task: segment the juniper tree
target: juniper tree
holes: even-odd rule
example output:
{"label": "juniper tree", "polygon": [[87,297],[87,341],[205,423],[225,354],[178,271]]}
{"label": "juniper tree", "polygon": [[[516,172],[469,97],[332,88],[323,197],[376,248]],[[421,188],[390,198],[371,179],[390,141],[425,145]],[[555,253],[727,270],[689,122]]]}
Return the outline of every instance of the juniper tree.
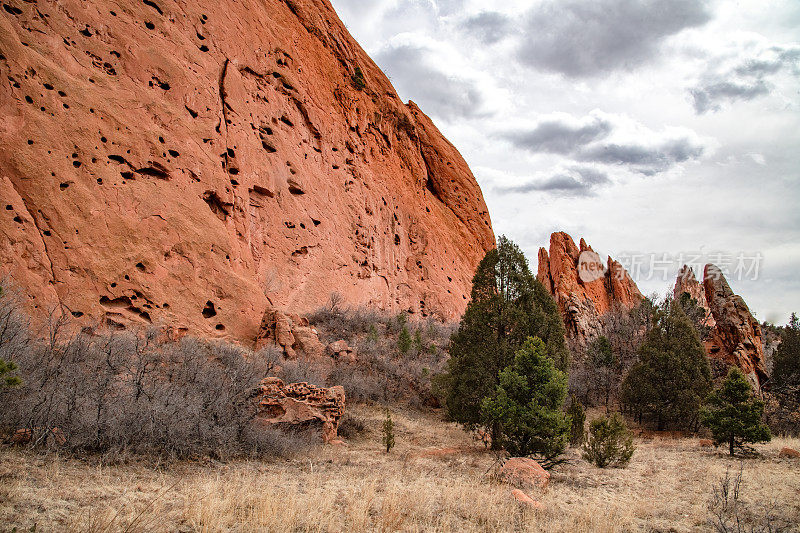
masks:
{"label": "juniper tree", "polygon": [[630,370],[622,384],[622,402],[641,419],[646,416],[655,420],[657,430],[663,430],[668,424],[690,426],[696,423],[699,409],[710,388],[711,375],[709,363],[697,332],[680,305],[667,300],[656,310],[653,324],[647,334],[645,342],[638,352],[639,360]]}
{"label": "juniper tree", "polygon": [[734,456],[734,448],[749,443],[769,441],[771,437],[769,429],[762,421],[764,409],[764,402],[753,396],[751,385],[739,368],[733,367],[725,380],[719,388],[709,395],[701,411],[701,422],[711,430],[716,445],[729,444],[729,454]]}
{"label": "juniper tree", "polygon": [[499,430],[493,437],[513,456],[526,456],[535,454],[550,462],[563,452],[570,435],[571,426],[570,419],[562,410],[567,391],[567,375],[557,369],[553,361],[548,355],[544,342],[538,338],[529,338],[520,350],[516,352],[513,363],[499,373],[499,382],[493,395],[484,399],[481,405],[481,412],[486,424],[497,426]]}
{"label": "juniper tree", "polygon": [[[437,378],[437,388],[442,392],[448,418],[472,429],[486,424],[486,419],[481,414],[481,401],[495,393],[501,371],[512,363],[516,351],[522,347],[528,337],[538,336],[545,345],[548,356],[560,370],[566,371],[568,364],[568,354],[563,323],[556,304],[544,287],[530,272],[527,261],[519,248],[507,238],[500,236],[497,248],[489,251],[480,263],[473,278],[471,298],[457,331],[451,338],[449,349],[450,356],[445,373]],[[492,423],[488,428],[496,436],[498,427]]]}
{"label": "juniper tree", "polygon": [[783,328],[781,336],[781,341],[774,358],[772,380],[775,386],[782,388],[800,386],[800,321],[795,313],[792,313],[789,324]]}

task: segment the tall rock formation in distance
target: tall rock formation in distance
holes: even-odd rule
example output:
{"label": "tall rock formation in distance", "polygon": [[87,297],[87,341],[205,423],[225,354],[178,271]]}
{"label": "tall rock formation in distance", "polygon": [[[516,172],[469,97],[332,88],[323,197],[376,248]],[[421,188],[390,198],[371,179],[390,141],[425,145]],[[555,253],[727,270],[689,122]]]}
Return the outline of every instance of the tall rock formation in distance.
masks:
{"label": "tall rock formation in distance", "polygon": [[711,327],[710,335],[705,345],[708,356],[738,367],[744,372],[756,390],[760,390],[760,385],[768,378],[764,363],[764,354],[762,330],[760,324],[752,315],[742,297],[733,293],[721,270],[713,264],[706,264],[704,270],[704,275],[702,284],[697,280],[692,269],[687,266],[683,267],[676,281],[673,294],[677,300],[682,294],[688,293],[708,315],[707,325]]}
{"label": "tall rock formation in distance", "polygon": [[538,254],[538,273],[537,278],[553,296],[560,310],[571,346],[584,346],[592,339],[602,334],[602,317],[617,306],[628,310],[637,305],[643,298],[635,283],[621,264],[609,257],[605,266],[599,256],[582,238],[578,247],[569,235],[563,232],[558,232],[551,235],[549,253],[547,249],[541,247]]}
{"label": "tall rock formation in distance", "polygon": [[160,323],[180,333],[254,341],[266,309],[309,312],[338,291],[344,303],[455,319],[466,307],[474,268],[496,241],[481,191],[463,158],[416,105],[403,103],[387,78],[347,32],[328,0],[122,0],[111,2],[4,0],[0,20],[0,278],[9,276],[27,298],[28,307],[39,319],[57,307],[86,323],[102,322],[115,328]]}

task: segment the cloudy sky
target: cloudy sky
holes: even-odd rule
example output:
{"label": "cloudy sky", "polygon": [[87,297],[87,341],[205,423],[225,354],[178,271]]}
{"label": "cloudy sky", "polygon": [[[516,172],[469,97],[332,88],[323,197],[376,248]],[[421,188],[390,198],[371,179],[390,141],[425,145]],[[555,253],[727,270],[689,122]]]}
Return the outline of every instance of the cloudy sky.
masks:
{"label": "cloudy sky", "polygon": [[482,0],[331,0],[349,30],[391,79],[403,99],[416,101],[466,157],[484,192],[497,234],[506,234],[523,248],[535,270],[537,248],[548,245],[550,232],[563,231],[585,239],[602,255],[610,254],[627,265],[644,293],[665,293],[673,284],[679,264],[713,262],[727,270],[732,289],[743,296],[759,319],[784,324],[792,310],[800,312],[800,29],[800,0],[506,0],[496,7]]}

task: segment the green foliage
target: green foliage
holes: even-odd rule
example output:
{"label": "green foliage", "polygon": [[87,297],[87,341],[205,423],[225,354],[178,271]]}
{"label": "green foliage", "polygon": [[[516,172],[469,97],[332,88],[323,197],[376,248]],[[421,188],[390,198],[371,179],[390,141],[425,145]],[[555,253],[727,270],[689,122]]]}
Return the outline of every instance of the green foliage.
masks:
{"label": "green foliage", "polygon": [[663,430],[668,425],[688,427],[696,424],[699,409],[710,388],[711,373],[707,358],[697,332],[681,307],[667,300],[654,313],[653,324],[647,334],[645,342],[639,350],[639,360],[631,369],[622,384],[622,401],[641,419],[646,416],[654,420],[657,430]]}
{"label": "green foliage", "polygon": [[497,248],[488,252],[477,268],[473,281],[471,298],[458,330],[451,338],[447,371],[437,378],[437,389],[441,391],[449,419],[460,423],[471,430],[486,422],[481,413],[481,403],[483,399],[494,394],[498,384],[500,371],[512,364],[515,352],[520,349],[529,337],[539,337],[545,343],[547,355],[561,371],[567,371],[568,355],[563,324],[555,302],[545,288],[531,273],[524,255],[518,247],[505,237],[499,237]]}
{"label": "green foliage", "polygon": [[414,352],[418,353],[422,352],[425,348],[424,342],[423,340],[421,331],[418,329],[416,329],[412,339],[412,347]]}
{"label": "green foliage", "polygon": [[382,433],[382,442],[387,454],[395,446],[394,426],[390,411],[389,412],[388,407],[386,411],[386,416],[382,424],[381,435]]}
{"label": "green foliage", "polygon": [[379,338],[378,331],[375,325],[371,323],[367,336],[367,342],[372,344],[376,344],[379,342]]}
{"label": "green foliage", "polygon": [[800,386],[800,321],[795,313],[792,313],[789,324],[783,330],[781,336],[781,342],[774,357],[772,381],[776,387],[796,387]]}
{"label": "green foliage", "polygon": [[604,416],[591,422],[586,441],[583,448],[583,458],[601,468],[609,466],[624,466],[628,464],[635,450],[632,433],[628,430],[623,418],[616,413],[610,417]]}
{"label": "green foliage", "polygon": [[410,333],[407,326],[405,324],[401,330],[397,341],[398,351],[403,355],[408,354],[412,346],[413,341]]}
{"label": "green foliage", "polygon": [[570,419],[561,410],[567,391],[567,375],[556,368],[544,343],[540,338],[529,338],[515,356],[513,363],[499,373],[499,383],[493,396],[484,399],[481,404],[481,413],[486,426],[499,428],[494,435],[495,440],[514,456],[540,455],[551,461],[563,452],[570,435]]}
{"label": "green foliage", "polygon": [[584,442],[585,436],[585,431],[584,427],[586,417],[584,407],[578,400],[576,396],[572,395],[570,399],[570,405],[566,415],[571,419],[570,436],[570,444],[573,446],[579,446]]}
{"label": "green foliage", "polygon": [[360,91],[366,88],[366,81],[363,73],[360,67],[356,66],[354,73],[351,77],[351,80],[356,89]]}
{"label": "green foliage", "polygon": [[616,377],[614,370],[617,362],[617,358],[612,350],[611,344],[608,338],[603,335],[593,340],[590,344],[588,349],[590,361],[593,368],[592,377],[594,388],[601,393],[607,413],[611,394],[614,387]]}
{"label": "green foliage", "polygon": [[18,367],[14,362],[0,359],[0,389],[7,387],[15,387],[21,384],[21,379],[14,374]]}
{"label": "green foliage", "polygon": [[709,336],[711,329],[708,324],[708,312],[700,306],[697,300],[691,297],[689,293],[684,292],[678,300],[678,302],[697,331],[700,337],[701,341],[705,341]]}
{"label": "green foliage", "polygon": [[709,395],[701,412],[701,422],[711,430],[716,445],[728,444],[730,455],[734,454],[734,447],[741,447],[744,443],[765,442],[771,439],[769,428],[761,422],[764,410],[764,402],[757,398],[753,397],[751,386],[740,369],[733,367],[721,387]]}

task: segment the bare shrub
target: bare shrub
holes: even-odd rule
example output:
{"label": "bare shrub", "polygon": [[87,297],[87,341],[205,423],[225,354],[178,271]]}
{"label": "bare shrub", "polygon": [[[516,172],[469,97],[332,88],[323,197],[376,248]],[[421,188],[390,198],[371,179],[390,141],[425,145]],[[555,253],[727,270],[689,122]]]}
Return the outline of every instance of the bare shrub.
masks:
{"label": "bare shrub", "polygon": [[743,494],[743,465],[734,477],[727,469],[725,476],[719,480],[712,490],[712,495],[708,504],[709,516],[708,522],[718,533],[772,533],[783,532],[792,530],[792,522],[779,514],[775,504],[768,505],[764,503],[754,504],[746,500]]}
{"label": "bare shrub", "polygon": [[[23,383],[20,387],[0,392],[0,401],[15,408],[0,410],[0,428],[8,434],[21,430],[29,436],[29,446],[36,447],[58,445],[72,451],[106,453],[133,452],[156,456],[183,457],[202,455],[220,458],[244,455],[270,456],[287,454],[291,450],[302,450],[303,434],[291,435],[255,427],[252,423],[256,408],[252,399],[253,391],[263,378],[273,373],[278,360],[272,349],[255,353],[233,344],[186,337],[175,343],[155,329],[98,334],[85,331],[71,334],[64,317],[50,320],[45,339],[29,342],[14,352],[14,362],[18,364]],[[4,348],[20,342],[21,333],[4,339],[0,328],[0,341]]]}
{"label": "bare shrub", "polygon": [[349,413],[345,413],[339,421],[338,434],[342,437],[348,439],[353,439],[363,434],[366,430],[366,424],[364,419],[353,415]]}

